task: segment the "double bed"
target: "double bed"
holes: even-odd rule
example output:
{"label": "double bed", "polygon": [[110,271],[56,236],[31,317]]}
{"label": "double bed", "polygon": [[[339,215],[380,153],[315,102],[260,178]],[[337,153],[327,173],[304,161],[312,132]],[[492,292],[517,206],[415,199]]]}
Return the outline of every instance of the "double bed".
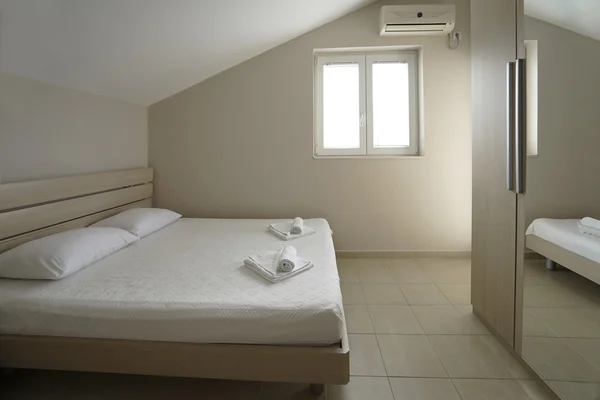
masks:
{"label": "double bed", "polygon": [[[309,219],[304,222],[317,232],[293,241],[298,252],[313,262],[313,268],[285,281],[271,284],[243,266],[243,259],[260,251],[277,249],[283,242],[266,231],[272,220],[238,220],[182,218],[162,229],[68,277],[55,281],[0,279],[0,366],[11,368],[36,368],[231,379],[312,383],[317,392],[327,383],[343,384],[349,381],[349,351],[338,275],[330,227],[325,219]],[[88,225],[129,208],[150,206],[152,169],[143,169],[17,184],[0,185],[0,252],[45,235]]]}
{"label": "double bed", "polygon": [[532,222],[526,233],[526,247],[547,258],[547,265],[548,269],[554,269],[557,263],[588,279],[600,285],[600,240],[579,233],[578,219],[556,219],[540,218]]}

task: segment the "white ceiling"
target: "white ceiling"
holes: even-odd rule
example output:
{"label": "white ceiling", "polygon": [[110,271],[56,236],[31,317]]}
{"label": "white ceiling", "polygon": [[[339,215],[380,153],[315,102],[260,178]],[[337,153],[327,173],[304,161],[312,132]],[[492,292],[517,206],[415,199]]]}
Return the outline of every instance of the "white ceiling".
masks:
{"label": "white ceiling", "polygon": [[206,79],[241,62],[374,1],[372,0],[0,0],[0,70],[45,82],[143,105],[149,105]]}
{"label": "white ceiling", "polygon": [[525,0],[525,13],[530,16],[595,39],[600,40],[600,0]]}

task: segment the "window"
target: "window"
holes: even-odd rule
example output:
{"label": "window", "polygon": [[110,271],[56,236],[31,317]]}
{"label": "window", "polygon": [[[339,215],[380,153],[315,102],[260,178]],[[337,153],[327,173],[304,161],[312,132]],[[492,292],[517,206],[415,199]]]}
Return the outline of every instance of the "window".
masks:
{"label": "window", "polygon": [[386,53],[315,55],[315,156],[358,156],[419,155],[419,118],[417,56],[417,51],[399,51]]}

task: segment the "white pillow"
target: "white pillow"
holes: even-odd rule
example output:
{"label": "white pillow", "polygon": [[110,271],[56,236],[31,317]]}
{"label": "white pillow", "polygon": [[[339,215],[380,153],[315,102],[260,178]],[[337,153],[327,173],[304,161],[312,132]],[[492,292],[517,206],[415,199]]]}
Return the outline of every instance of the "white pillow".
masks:
{"label": "white pillow", "polygon": [[140,239],[125,230],[113,228],[83,228],[66,231],[41,238],[24,244],[0,254],[0,277],[22,279],[46,279],[57,280],[70,275]]}
{"label": "white pillow", "polygon": [[90,226],[95,227],[113,227],[123,229],[141,238],[161,229],[182,217],[181,215],[172,211],[166,209],[152,208],[136,208],[124,211],[114,216],[104,219]]}

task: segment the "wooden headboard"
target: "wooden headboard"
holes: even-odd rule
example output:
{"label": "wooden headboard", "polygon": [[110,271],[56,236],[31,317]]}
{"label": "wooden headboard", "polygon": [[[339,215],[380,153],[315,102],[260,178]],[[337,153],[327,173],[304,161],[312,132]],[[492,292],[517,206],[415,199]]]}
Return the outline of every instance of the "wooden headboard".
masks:
{"label": "wooden headboard", "polygon": [[0,253],[28,241],[66,230],[84,227],[127,209],[152,206],[153,180],[153,168],[135,169],[34,181],[4,184],[0,184]]}

